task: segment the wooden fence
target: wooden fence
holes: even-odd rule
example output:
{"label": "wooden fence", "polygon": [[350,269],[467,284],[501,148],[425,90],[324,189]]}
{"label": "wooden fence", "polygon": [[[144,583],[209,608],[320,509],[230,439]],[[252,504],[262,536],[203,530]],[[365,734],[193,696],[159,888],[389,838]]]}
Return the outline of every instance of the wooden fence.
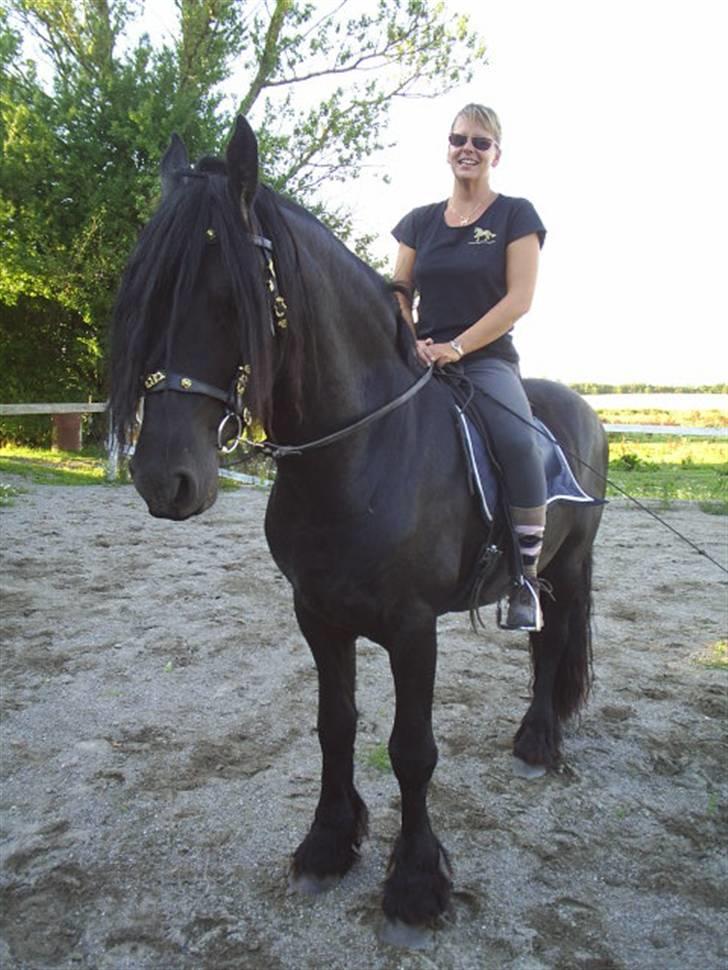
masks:
{"label": "wooden fence", "polygon": [[[53,423],[54,443],[63,450],[76,451],[80,449],[82,443],[81,430],[81,419],[84,414],[105,413],[109,410],[108,402],[100,403],[89,402],[85,403],[66,402],[62,403],[28,403],[0,404],[0,417],[5,416],[9,417],[33,415],[49,415]],[[109,422],[109,428],[107,436],[107,477],[114,479],[118,473],[118,453]]]}

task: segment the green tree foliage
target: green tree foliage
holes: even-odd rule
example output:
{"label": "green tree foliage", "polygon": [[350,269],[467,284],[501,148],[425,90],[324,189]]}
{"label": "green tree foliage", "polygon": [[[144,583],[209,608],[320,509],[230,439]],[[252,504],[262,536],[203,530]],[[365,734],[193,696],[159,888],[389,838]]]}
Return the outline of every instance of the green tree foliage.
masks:
{"label": "green tree foliage", "polygon": [[[362,165],[382,146],[390,106],[397,97],[434,96],[469,78],[468,64],[483,57],[484,49],[465,18],[450,18],[434,0],[381,0],[356,7],[354,0],[315,4],[299,0],[272,0],[267,4],[237,0],[174,0],[178,26],[167,40],[153,44],[147,35],[134,35],[144,4],[135,0],[0,0],[0,307],[0,368],[13,379],[0,393],[3,400],[48,398],[41,390],[53,386],[58,397],[84,387],[89,397],[104,393],[101,360],[105,326],[121,270],[139,230],[152,212],[158,188],[158,163],[173,130],[184,138],[193,156],[222,149],[236,113],[245,113],[259,132],[263,170],[267,182],[318,212],[343,236],[350,235],[350,213],[327,211],[318,193],[325,182],[356,178]],[[51,309],[57,306],[65,353],[58,355],[46,340]],[[25,339],[35,352],[17,357],[18,313],[22,309]],[[241,80],[239,97],[233,102],[222,87],[234,73]],[[24,368],[20,362],[44,359],[46,374]]]}
{"label": "green tree foliage", "polygon": [[[65,306],[41,296],[30,297],[20,293],[12,304],[0,302],[0,397],[1,403],[16,402],[83,401],[89,398],[91,391],[102,383],[93,327],[77,313]],[[51,422],[47,416],[25,416],[21,417],[0,417],[0,444],[9,441],[38,446],[50,446]]]}

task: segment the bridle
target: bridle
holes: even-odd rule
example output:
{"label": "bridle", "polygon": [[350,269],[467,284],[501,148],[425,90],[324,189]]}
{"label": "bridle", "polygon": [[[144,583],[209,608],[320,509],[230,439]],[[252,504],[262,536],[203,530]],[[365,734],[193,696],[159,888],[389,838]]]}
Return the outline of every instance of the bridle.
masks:
{"label": "bridle", "polygon": [[[296,455],[333,444],[353,434],[402,406],[419,392],[432,377],[433,367],[429,367],[416,382],[400,395],[373,412],[339,430],[317,439],[297,445],[278,444],[267,440],[255,441],[247,437],[247,429],[253,425],[252,415],[244,403],[244,397],[251,372],[250,364],[240,364],[230,387],[225,390],[190,376],[170,371],[157,370],[147,375],[143,381],[145,395],[167,391],[204,396],[222,402],[226,410],[217,428],[217,448],[223,454],[230,454],[243,444],[259,450],[275,460]],[[248,240],[259,249],[263,258],[266,290],[270,293],[270,327],[274,337],[288,329],[287,304],[280,292],[273,257],[273,243],[261,234],[246,233]],[[206,234],[209,243],[217,242],[214,230],[208,229]],[[234,434],[230,438],[226,433],[231,422]]]}
{"label": "bridle", "polygon": [[[251,372],[250,364],[240,364],[229,388],[225,390],[190,376],[168,371],[158,370],[147,375],[142,382],[146,394],[168,391],[205,396],[222,402],[226,409],[217,431],[218,449],[225,454],[231,453],[245,440],[246,429],[253,423],[251,414],[244,404],[244,397]],[[245,233],[246,237],[261,253],[264,266],[265,285],[270,295],[270,329],[274,337],[281,331],[285,331],[288,326],[286,302],[280,292],[273,257],[273,244],[269,239],[257,233]],[[210,244],[217,243],[217,234],[211,228],[206,231],[206,241]],[[225,432],[232,421],[235,435],[230,440]],[[228,439],[233,444],[225,444]]]}

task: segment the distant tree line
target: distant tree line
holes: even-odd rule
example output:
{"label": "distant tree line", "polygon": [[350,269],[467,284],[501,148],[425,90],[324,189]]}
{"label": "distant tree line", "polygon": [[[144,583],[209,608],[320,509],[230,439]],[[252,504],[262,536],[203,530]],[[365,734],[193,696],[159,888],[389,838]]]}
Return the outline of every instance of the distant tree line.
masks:
{"label": "distant tree line", "polygon": [[612,394],[661,393],[672,393],[677,394],[681,393],[724,394],[728,393],[728,384],[721,384],[690,386],[683,386],[648,384],[605,384],[590,382],[568,384],[572,389],[583,395]]}

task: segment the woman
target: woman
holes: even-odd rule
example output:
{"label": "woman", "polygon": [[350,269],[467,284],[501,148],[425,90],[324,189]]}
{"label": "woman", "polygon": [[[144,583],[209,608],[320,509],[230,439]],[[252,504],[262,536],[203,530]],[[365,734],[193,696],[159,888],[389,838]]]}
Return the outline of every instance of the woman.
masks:
{"label": "woman", "polygon": [[449,200],[417,208],[404,217],[392,231],[399,244],[393,279],[411,295],[419,293],[418,322],[414,322],[411,298],[398,294],[404,316],[415,332],[418,356],[424,365],[452,365],[487,394],[478,394],[478,406],[487,421],[495,454],[502,468],[511,517],[521,553],[524,572],[510,594],[505,628],[534,631],[542,628],[537,570],[546,518],[546,483],[528,401],[523,388],[511,334],[513,324],[529,310],[536,283],[539,253],[546,231],[533,206],[526,200],[495,193],[490,186],[491,171],[500,162],[501,125],[493,109],[470,103],[456,115],[449,137],[448,161],[455,180]]}

